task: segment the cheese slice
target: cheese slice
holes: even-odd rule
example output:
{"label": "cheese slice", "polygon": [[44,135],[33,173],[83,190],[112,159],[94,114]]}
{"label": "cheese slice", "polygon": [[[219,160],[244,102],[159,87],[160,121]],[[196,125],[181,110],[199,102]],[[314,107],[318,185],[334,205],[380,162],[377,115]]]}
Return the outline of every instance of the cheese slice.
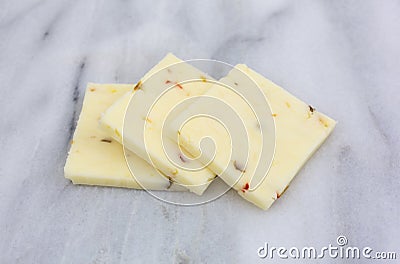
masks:
{"label": "cheese slice", "polygon": [[145,161],[134,154],[127,152],[126,157],[131,165],[135,167],[136,174],[132,176],[125,159],[123,147],[99,128],[98,121],[100,119],[101,113],[124,94],[133,89],[134,85],[100,84],[88,84],[81,112],[73,138],[64,169],[65,177],[69,179],[75,184],[93,185],[123,187],[139,189],[145,188],[151,190],[185,190],[179,186],[171,185],[170,181],[164,177],[160,176],[158,172]]}
{"label": "cheese slice", "polygon": [[189,156],[173,141],[167,137],[163,137],[163,125],[171,109],[181,101],[203,93],[212,85],[208,80],[213,79],[202,72],[171,54],[168,54],[165,58],[145,75],[132,92],[125,95],[105,111],[100,121],[101,127],[113,138],[124,145],[128,149],[147,161],[163,173],[169,179],[186,187],[192,192],[201,195],[215,177],[214,173],[205,167],[198,161]]}
{"label": "cheese slice", "polygon": [[[177,142],[194,156],[202,155],[206,159],[203,163],[211,161],[209,167],[240,194],[243,198],[263,209],[269,208],[276,199],[280,197],[299,170],[324,141],[332,131],[336,123],[333,119],[321,113],[254,71],[244,65],[238,65],[227,76],[219,81],[234,89],[221,89],[216,85],[189,107],[176,116],[169,129],[169,137]],[[260,108],[260,99],[252,105],[251,100],[263,97],[269,102],[270,112],[264,110],[264,115],[255,115],[252,106]],[[202,111],[211,115],[221,113],[218,118],[223,124],[209,118],[201,118],[195,119],[182,126],[183,121],[187,120],[188,116],[197,114]],[[217,151],[209,151],[199,148],[199,142],[207,135],[212,138],[217,146]],[[247,98],[241,96],[240,92],[246,93],[250,88],[249,80],[256,84],[263,95],[248,94]],[[223,109],[223,105],[229,106],[234,114],[227,118],[228,110]],[[245,133],[238,133],[242,126]],[[264,170],[259,170],[260,165],[264,166]]]}

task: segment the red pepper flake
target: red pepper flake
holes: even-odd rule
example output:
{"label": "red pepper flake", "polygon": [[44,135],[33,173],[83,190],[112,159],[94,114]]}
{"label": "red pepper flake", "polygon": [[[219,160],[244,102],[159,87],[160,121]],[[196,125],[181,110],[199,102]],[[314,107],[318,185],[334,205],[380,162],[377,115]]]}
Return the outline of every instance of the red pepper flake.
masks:
{"label": "red pepper flake", "polygon": [[249,183],[247,183],[241,188],[243,189],[241,189],[244,194],[246,190],[247,191],[249,188]]}
{"label": "red pepper flake", "polygon": [[167,80],[166,79],[165,84],[169,84],[171,83],[176,84],[174,85],[181,89],[183,89],[183,86],[180,84],[176,82],[173,82],[169,80]]}
{"label": "red pepper flake", "polygon": [[168,184],[167,189],[170,189],[174,182],[172,178],[171,177],[167,177],[169,181],[169,186]]}
{"label": "red pepper flake", "polygon": [[101,142],[110,143],[112,142],[112,140],[108,138],[103,138],[105,139],[101,139]]}
{"label": "red pepper flake", "polygon": [[281,193],[280,195],[277,191],[276,194],[276,199],[280,198],[281,197]]}
{"label": "red pepper flake", "polygon": [[183,153],[179,153],[179,157],[181,161],[185,163],[186,161],[186,160],[182,154]]}
{"label": "red pepper flake", "polygon": [[136,85],[133,90],[135,91],[140,89],[142,84],[142,83],[140,80]]}

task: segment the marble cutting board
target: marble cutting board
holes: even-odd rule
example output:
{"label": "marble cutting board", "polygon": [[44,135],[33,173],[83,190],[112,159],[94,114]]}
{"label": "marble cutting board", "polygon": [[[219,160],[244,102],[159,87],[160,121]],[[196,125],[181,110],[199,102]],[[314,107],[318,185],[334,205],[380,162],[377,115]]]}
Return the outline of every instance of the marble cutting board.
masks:
{"label": "marble cutting board", "polygon": [[[351,246],[368,246],[378,251],[396,251],[400,259],[400,195],[400,143],[399,106],[400,100],[400,3],[394,0],[376,1],[299,1],[283,0],[261,1],[164,1],[80,1],[4,0],[0,5],[0,78],[2,94],[0,98],[0,154],[0,263],[134,263],[222,263],[265,262],[257,256],[257,249],[267,242],[273,246],[309,246],[320,247],[335,243],[337,236],[345,234]],[[266,213],[244,201],[233,191],[212,203],[195,207],[181,207],[165,204],[140,191],[112,188],[74,186],[63,177],[63,168],[74,126],[79,114],[86,82],[133,83],[169,51],[182,58],[208,58],[222,60],[232,64],[245,63],[339,122],[333,134],[300,172],[286,193]],[[337,263],[337,260],[325,258],[322,263]]]}

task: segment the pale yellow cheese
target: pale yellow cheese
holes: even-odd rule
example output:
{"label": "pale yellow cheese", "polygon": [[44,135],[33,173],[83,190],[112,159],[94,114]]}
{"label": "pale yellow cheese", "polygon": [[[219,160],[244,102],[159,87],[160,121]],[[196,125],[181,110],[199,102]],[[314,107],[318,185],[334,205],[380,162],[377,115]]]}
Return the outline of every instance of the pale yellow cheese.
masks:
{"label": "pale yellow cheese", "polygon": [[127,152],[127,158],[132,166],[135,166],[135,172],[140,172],[132,176],[127,164],[124,155],[123,147],[99,128],[98,122],[102,113],[114,102],[127,92],[133,89],[134,85],[100,84],[88,84],[86,91],[81,113],[71,142],[71,146],[64,169],[65,177],[71,180],[75,184],[123,187],[139,189],[145,188],[151,190],[184,190],[183,188],[173,185],[164,177],[160,176],[158,172],[145,161],[132,153]]}
{"label": "pale yellow cheese", "polygon": [[[280,197],[299,170],[330,134],[334,127],[336,122],[295,97],[283,89],[244,65],[237,65],[235,68],[240,70],[232,70],[221,82],[229,85],[239,90],[250,89],[248,78],[254,81],[264,94],[269,103],[270,109],[269,116],[256,116],[266,120],[272,117],[275,124],[275,134],[270,126],[264,126],[264,132],[275,138],[275,147],[270,144],[266,148],[263,144],[260,127],[252,116],[251,99],[249,103],[245,101],[233,90],[220,89],[216,85],[203,95],[220,99],[238,114],[240,122],[230,117],[225,119],[226,125],[234,130],[226,131],[225,127],[209,118],[200,118],[188,123],[179,130],[182,121],[187,119],[188,115],[201,111],[207,112],[211,108],[216,114],[221,107],[218,103],[200,98],[176,117],[171,126],[170,138],[178,142],[194,156],[202,153],[207,161],[212,160],[208,166],[228,184],[238,191],[243,198],[263,209],[269,208],[274,201]],[[199,143],[206,135],[210,136],[218,147],[214,159],[213,158],[214,152],[200,151]],[[261,151],[269,152],[271,166],[265,175],[259,175],[257,168],[260,164]],[[236,132],[243,126],[248,134],[239,138]],[[260,181],[256,181],[253,186],[253,177],[258,177]],[[223,114],[229,111],[221,110]],[[222,120],[225,115],[220,115]],[[235,147],[234,139],[237,143]]]}
{"label": "pale yellow cheese", "polygon": [[[207,81],[210,77],[196,68],[184,62],[173,55],[169,53],[164,59],[146,74],[132,92],[128,93],[110,107],[103,115],[100,121],[101,126],[111,137],[120,142],[127,148],[153,165],[171,180],[183,185],[196,194],[201,195],[216,176],[213,172],[203,166],[200,162],[185,156],[177,144],[167,137],[162,139],[162,129],[164,121],[175,104],[185,99],[204,93],[212,84]],[[150,107],[155,102],[154,109],[149,113]],[[187,84],[186,80],[193,80]]]}

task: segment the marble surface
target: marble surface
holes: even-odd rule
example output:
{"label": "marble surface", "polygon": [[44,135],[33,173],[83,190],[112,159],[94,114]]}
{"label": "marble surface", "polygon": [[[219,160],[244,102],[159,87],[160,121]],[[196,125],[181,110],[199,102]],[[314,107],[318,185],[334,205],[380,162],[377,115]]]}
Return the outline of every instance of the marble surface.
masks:
{"label": "marble surface", "polygon": [[[395,251],[400,259],[400,179],[399,105],[400,101],[400,2],[388,0],[291,1],[287,0],[252,1],[131,1],[3,0],[0,4],[0,77],[1,86],[0,107],[1,116],[0,131],[1,156],[0,167],[0,263],[7,263],[149,263],[220,263],[267,262],[258,258],[256,250],[267,242],[272,246],[311,246],[320,247],[335,243],[337,235],[345,235],[352,246],[369,246],[378,251]],[[245,63],[340,122],[333,134],[296,177],[288,191],[266,213],[244,201],[232,191],[216,201],[202,206],[182,207],[165,204],[140,191],[112,188],[74,186],[62,176],[71,135],[81,107],[86,82],[116,83],[133,83],[169,51],[184,59],[207,58],[222,60],[232,64]],[[327,258],[318,262],[327,263],[340,261]]]}

